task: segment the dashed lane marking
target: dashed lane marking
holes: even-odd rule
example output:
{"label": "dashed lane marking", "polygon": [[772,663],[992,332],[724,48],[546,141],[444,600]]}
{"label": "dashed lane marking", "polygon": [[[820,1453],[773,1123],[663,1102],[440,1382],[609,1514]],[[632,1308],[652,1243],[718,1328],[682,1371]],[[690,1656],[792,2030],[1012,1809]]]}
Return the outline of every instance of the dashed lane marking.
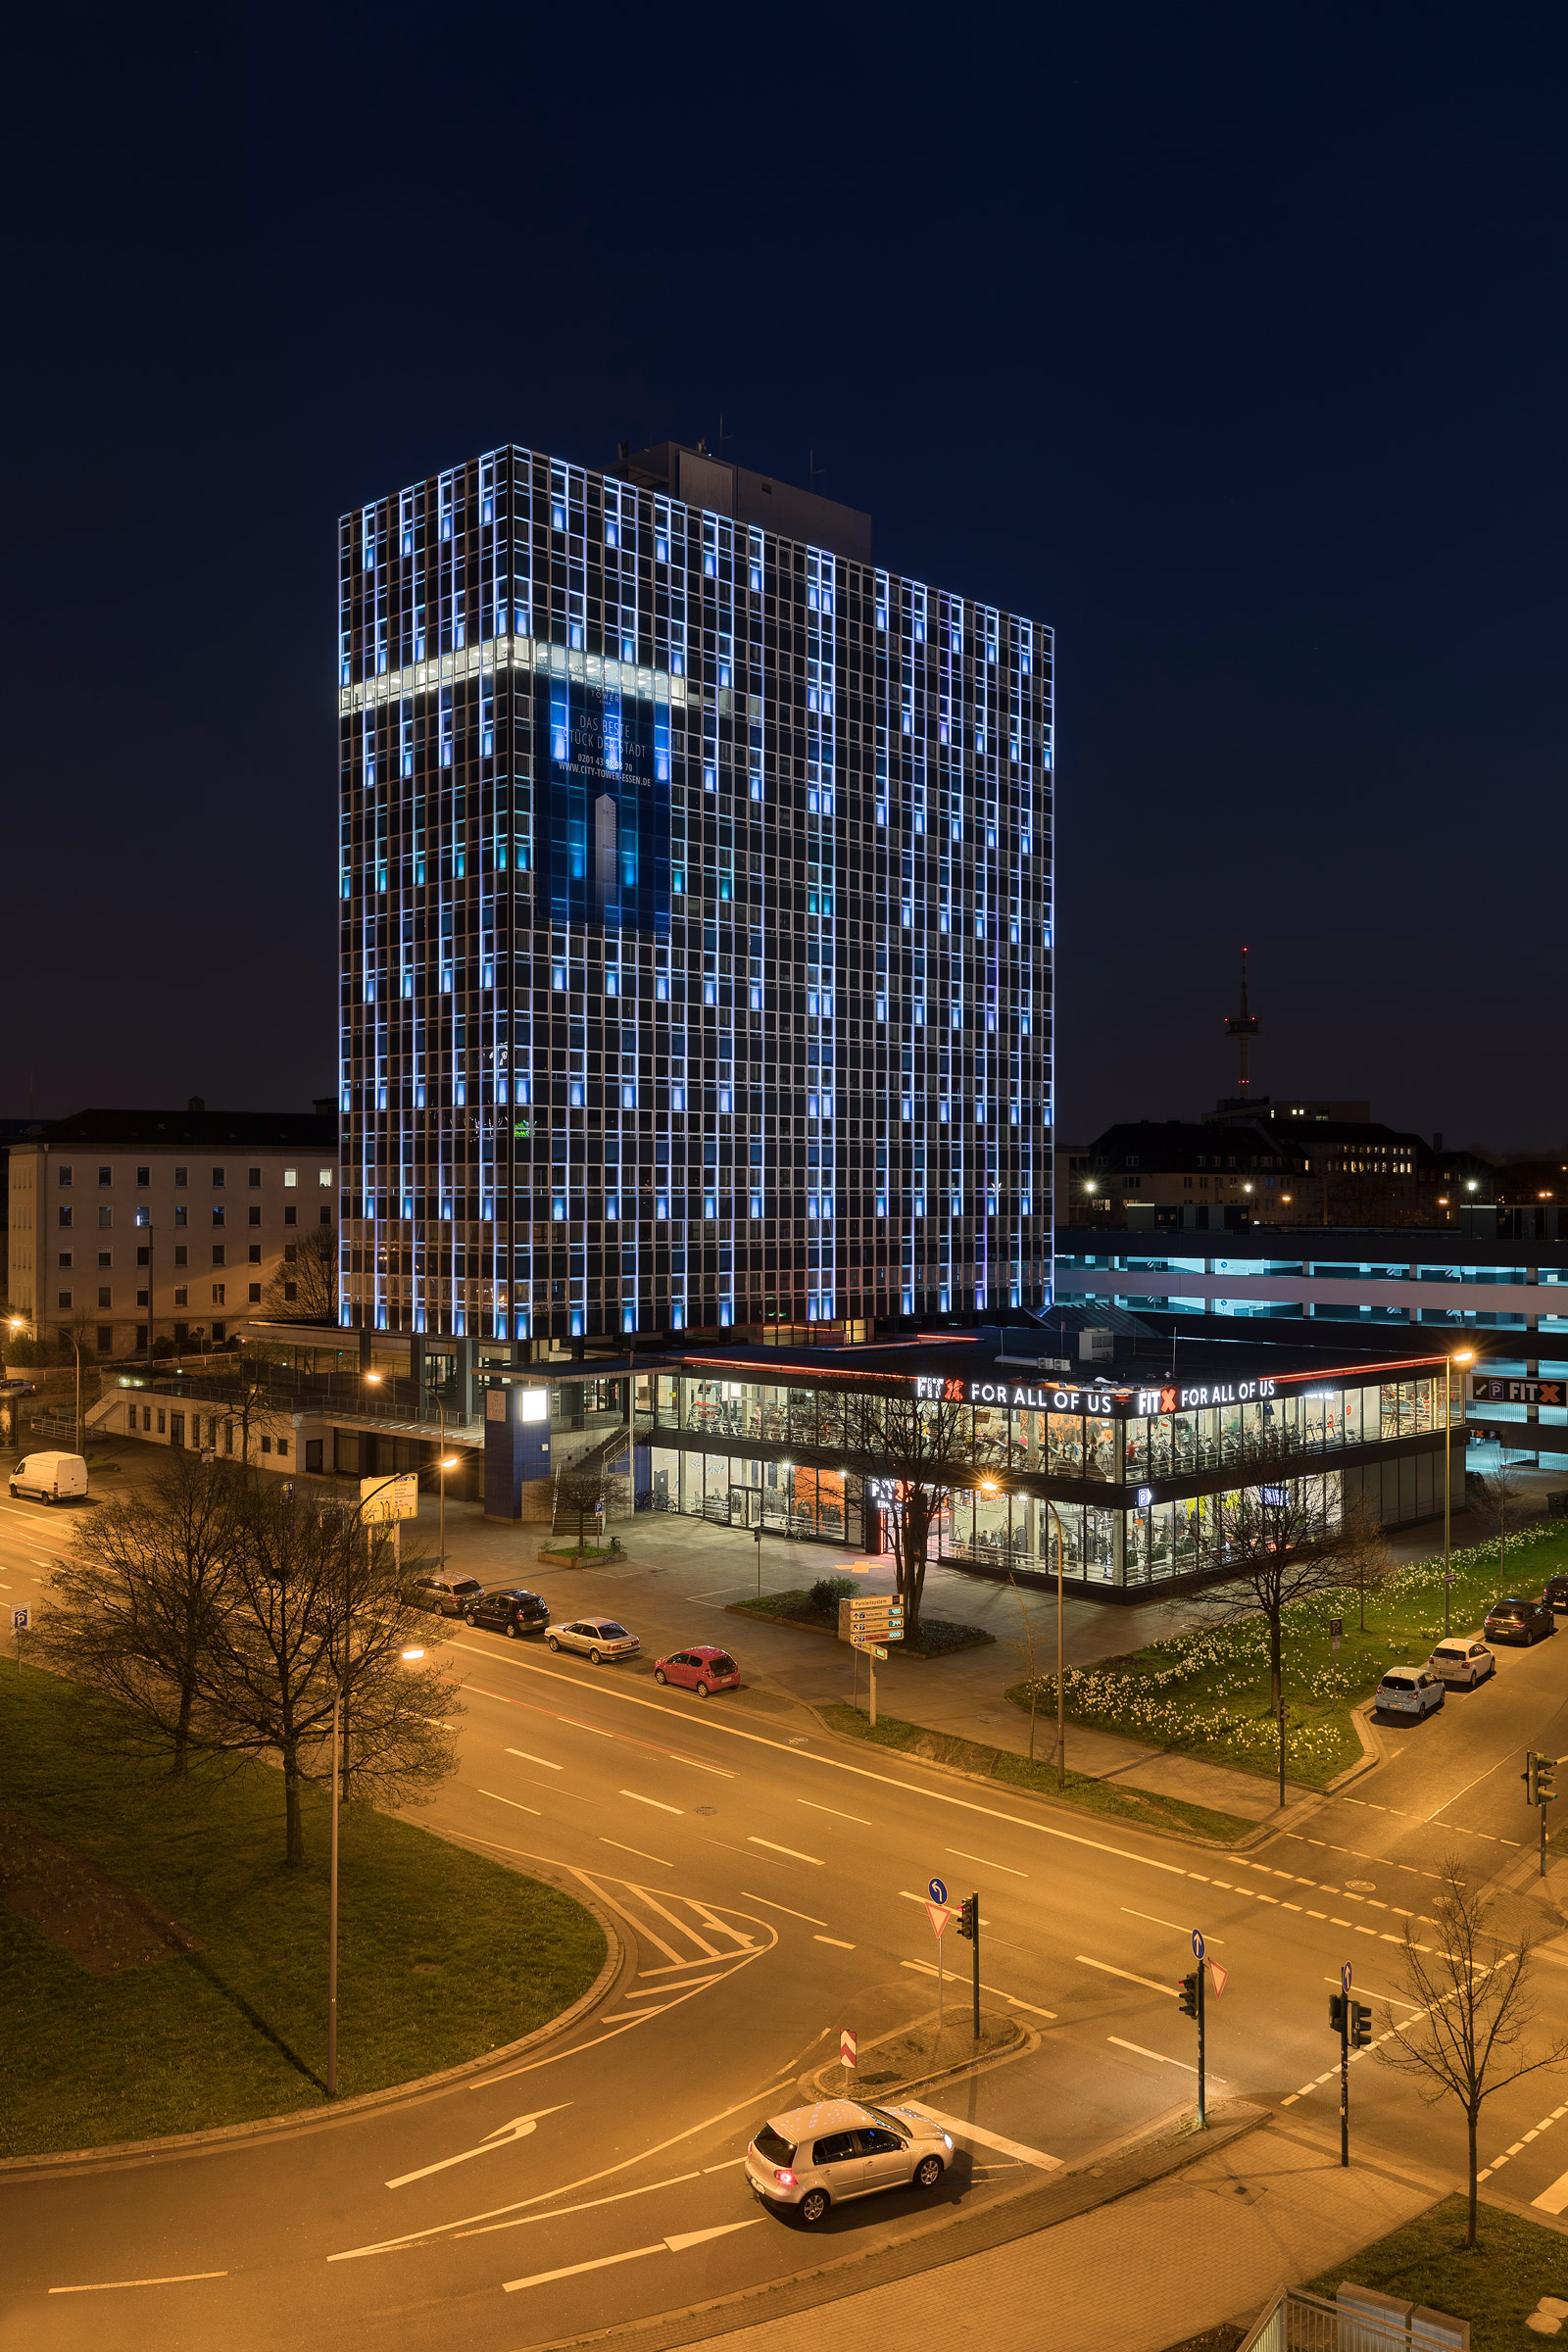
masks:
{"label": "dashed lane marking", "polygon": [[748,1843],[819,1867],[826,1866],[821,1859],[751,1834],[748,1838]]}
{"label": "dashed lane marking", "polygon": [[848,1951],[853,1951],[857,1948],[856,1944],[822,1934],[817,1934],[811,1939],[821,1944]]}
{"label": "dashed lane marking", "polygon": [[58,2295],[104,2291],[116,2291],[173,2283],[180,2283],[225,2278],[230,2274],[226,2271],[214,2271],[205,2273],[178,2275],[124,2281],[96,2282],[51,2287],[46,2291],[51,2295]]}
{"label": "dashed lane marking", "polygon": [[[1183,2071],[1198,2073],[1198,2068],[1188,2062],[1181,2061],[1114,2036],[1107,2036],[1107,2041],[1113,2045],[1162,2064],[1178,2067]],[[1224,2083],[1227,2080],[1209,2072],[1206,2080],[1218,2083]]]}
{"label": "dashed lane marking", "polygon": [[1160,1983],[1093,1958],[1086,1955],[1076,1955],[1076,1962],[1139,1984],[1172,1998],[1178,1998],[1179,1988],[1176,1984]]}
{"label": "dashed lane marking", "polygon": [[504,2282],[504,2291],[510,2293],[665,2251],[677,2253],[736,2231],[759,2226],[765,2217],[759,2215],[744,2221],[669,2236],[650,2245],[593,2259],[589,2261]]}
{"label": "dashed lane marking", "polygon": [[635,1791],[623,1788],[618,1791],[620,1795],[674,1815],[683,1817],[685,1809],[672,1806]]}
{"label": "dashed lane marking", "polygon": [[824,1927],[828,1924],[811,1915],[802,1914],[786,1906],[780,1905],[768,1898],[761,1898],[743,1888],[741,1892],[746,1899],[760,1903],[765,1907],[770,1908],[818,1927]]}

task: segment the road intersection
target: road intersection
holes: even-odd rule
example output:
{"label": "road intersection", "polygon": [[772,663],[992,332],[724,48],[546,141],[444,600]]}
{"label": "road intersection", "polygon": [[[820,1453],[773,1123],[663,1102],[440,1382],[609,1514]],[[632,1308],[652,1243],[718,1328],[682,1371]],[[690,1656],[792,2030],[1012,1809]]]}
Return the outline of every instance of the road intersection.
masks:
{"label": "road intersection", "polygon": [[[589,2014],[517,2059],[428,2094],[217,2146],[68,2174],[22,2167],[0,2178],[8,2301],[0,2347],[207,2346],[348,2345],[526,2347],[755,2288],[1020,2191],[1059,2168],[1090,2166],[1192,2101],[1195,2035],[1175,2003],[1197,1926],[1230,1973],[1224,2000],[1208,2004],[1208,2066],[1225,2092],[1332,2127],[1338,2065],[1326,2002],[1347,1958],[1379,2023],[1409,2014],[1399,1964],[1405,1932],[1430,1946],[1440,1873],[1451,1853],[1549,1936],[1561,1921],[1538,1902],[1518,1761],[1524,1747],[1567,1748],[1568,1642],[1504,1655],[1496,1681],[1390,1739],[1390,1758],[1350,1788],[1228,1853],[1080,1813],[830,1734],[770,1669],[805,1638],[729,1618],[750,1687],[708,1703],[651,1681],[657,1651],[697,1638],[703,1576],[643,1578],[631,1567],[536,1578],[558,1611],[613,1607],[645,1640],[637,1667],[605,1667],[461,1628],[444,1654],[464,1687],[460,1773],[420,1819],[441,1833],[581,1892],[616,1930],[623,1963]],[[930,1878],[981,1894],[985,2001],[1026,2029],[1021,2055],[917,2094],[949,2121],[956,2162],[932,2198],[906,2190],[835,2211],[815,2237],[756,2208],[742,2178],[746,2139],[764,2115],[798,2104],[849,2027],[901,2002],[911,2022],[934,2010],[938,1954],[922,1906]],[[1497,2099],[1486,2126],[1513,2197],[1568,2200],[1568,2139],[1551,2076]],[[1351,2076],[1356,2145],[1460,2168],[1458,2119],[1426,2109],[1369,2054]],[[63,1548],[70,1522],[15,1503],[0,1507],[0,1580],[22,1589]],[[1562,2015],[1568,1971],[1548,1953],[1540,1968],[1543,2012]],[[836,1695],[843,1653],[822,1642],[819,1695]],[[950,2010],[968,1953],[945,1938]],[[343,1984],[342,2033],[374,1989]]]}

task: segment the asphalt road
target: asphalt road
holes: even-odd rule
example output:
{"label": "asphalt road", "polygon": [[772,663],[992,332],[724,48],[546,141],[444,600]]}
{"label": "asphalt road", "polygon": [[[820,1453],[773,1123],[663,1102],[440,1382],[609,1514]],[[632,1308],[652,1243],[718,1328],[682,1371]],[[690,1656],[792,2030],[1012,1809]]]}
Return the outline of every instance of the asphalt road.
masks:
{"label": "asphalt road", "polygon": [[[1496,1682],[1390,1739],[1389,1762],[1242,1859],[1051,1807],[826,1736],[796,1702],[759,1683],[709,1703],[651,1682],[658,1650],[734,1634],[745,1666],[764,1630],[710,1615],[709,1554],[688,1577],[618,1573],[539,1578],[561,1615],[613,1609],[645,1640],[637,1665],[613,1669],[462,1628],[447,1654],[465,1683],[461,1774],[422,1821],[527,1868],[542,1864],[614,1916],[627,1951],[619,1978],[561,2044],[424,2100],[242,2143],[63,2179],[24,2172],[0,2180],[5,2306],[0,2344],[9,2347],[274,2346],[522,2347],[719,2297],[898,2235],[1102,2152],[1192,2100],[1196,2034],[1175,2003],[1196,1925],[1230,1977],[1207,2012],[1211,2091],[1242,2094],[1334,2128],[1338,2060],[1326,2004],[1347,1958],[1360,1997],[1397,1996],[1404,1923],[1428,1942],[1437,1875],[1452,1852],[1471,1876],[1524,1878],[1532,1826],[1517,1777],[1525,1745],[1567,1750],[1568,1641],[1503,1654]],[[741,2175],[746,2139],[763,2116],[800,2102],[799,2082],[836,2052],[839,2030],[934,2003],[936,1945],[922,1901],[931,1877],[981,1896],[984,1997],[1036,2037],[1025,2056],[925,2095],[954,2125],[956,2159],[933,2199],[903,2191],[839,2209],[814,2236],[756,2207]],[[1526,2201],[1568,2184],[1567,2082],[1537,2075],[1488,2108],[1483,2155],[1509,2149],[1508,2192]],[[1409,2083],[1362,2058],[1350,2075],[1357,2142],[1461,2167],[1458,2117],[1421,2107]],[[0,1499],[0,1602],[30,1595],[68,1533],[66,1516]],[[948,2000],[967,1999],[969,1951],[948,1931]],[[1562,2018],[1568,1971],[1542,1960],[1543,2013]],[[822,1642],[824,1690],[842,1680],[843,1653]],[[353,2037],[356,1987],[343,1984],[341,2034]]]}

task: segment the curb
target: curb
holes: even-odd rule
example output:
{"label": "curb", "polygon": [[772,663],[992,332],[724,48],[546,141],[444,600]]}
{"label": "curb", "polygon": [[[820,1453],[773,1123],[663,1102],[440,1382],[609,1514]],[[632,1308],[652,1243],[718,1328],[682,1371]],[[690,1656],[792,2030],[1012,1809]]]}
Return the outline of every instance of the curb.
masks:
{"label": "curb", "polygon": [[[1004,2048],[923,2075],[913,2077],[889,2084],[878,2083],[873,2095],[876,2101],[892,2100],[917,2090],[965,2080],[1038,2050],[1043,2037],[1037,2030],[1010,2019],[1019,2039]],[[850,2090],[828,2090],[822,2080],[838,2062],[833,2061],[800,2081],[820,2100],[852,2097]],[[907,2029],[895,2029],[863,2046],[866,2053]],[[932,2010],[913,2022],[917,2025],[934,2019],[936,2012]]]}
{"label": "curb", "polygon": [[[574,2352],[575,2347],[651,2338],[646,2352],[665,2352],[724,2335],[744,2325],[747,2308],[778,2299],[760,2318],[793,2318],[860,2292],[1012,2242],[1116,2201],[1228,2146],[1273,2119],[1269,2110],[1256,2108],[1227,2124],[1219,2122],[1201,2135],[1194,2132],[1153,2141],[1165,2159],[1151,2166],[1127,2155],[1106,2166],[1102,2181],[1090,2181],[1093,2155],[1076,2169],[1054,2176],[1049,2183],[1031,2182],[999,2197],[978,2213],[953,2212],[920,2225],[892,2243],[854,2252],[727,2295],[551,2341],[535,2352]],[[976,2243],[963,2251],[901,2263],[897,2258],[967,2224]],[[1064,2208],[1056,2213],[1011,2221],[1015,2209],[1033,2200]],[[867,2277],[861,2285],[843,2281],[843,2273],[896,2262],[883,2277]],[[1071,2183],[1092,2193],[1062,2195]],[[803,2292],[814,2285],[821,2289],[813,2296]]]}
{"label": "curb", "polygon": [[[583,1890],[545,1880],[572,1896],[596,1919],[607,1938],[607,1957],[592,1986],[564,2011],[521,2038],[436,2073],[309,2110],[262,2118],[142,2141],[0,2159],[0,2182],[153,2163],[162,2158],[231,2150],[296,2132],[330,2128],[373,2112],[427,2099],[509,2061],[573,2027],[605,1994],[629,1958],[629,1950],[607,1914]],[[546,1877],[543,1871],[521,1875]]]}
{"label": "curb", "polygon": [[877,1748],[875,1741],[854,1740],[823,1722],[818,1702],[803,1699],[797,1702],[816,1720],[824,1737],[852,1750],[869,1749],[914,1767],[942,1774],[979,1788],[1037,1803],[1078,1821],[1089,1819],[1136,1834],[1173,1838],[1214,1853],[1241,1852],[1252,1839],[1276,1833],[1278,1825],[1270,1819],[1253,1826],[1242,1839],[1213,1839],[1195,1830],[1144,1823],[1118,1814],[1097,1814],[1040,1790],[1024,1788],[901,1749]]}

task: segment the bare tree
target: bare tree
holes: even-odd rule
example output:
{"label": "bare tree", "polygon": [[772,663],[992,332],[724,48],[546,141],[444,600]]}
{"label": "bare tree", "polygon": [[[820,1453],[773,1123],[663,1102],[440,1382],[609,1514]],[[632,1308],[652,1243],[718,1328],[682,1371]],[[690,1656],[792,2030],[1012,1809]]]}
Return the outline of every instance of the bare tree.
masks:
{"label": "bare tree", "polygon": [[1393,1569],[1392,1553],[1376,1512],[1364,1496],[1358,1496],[1346,1508],[1337,1548],[1339,1571],[1336,1581],[1345,1588],[1354,1591],[1358,1599],[1359,1631],[1364,1634],[1367,1597],[1378,1592]]}
{"label": "bare tree", "polygon": [[352,1724],[347,1786],[387,1802],[415,1802],[455,1769],[455,1752],[444,1721],[460,1710],[454,1684],[432,1663],[411,1672],[401,1654],[439,1640],[439,1623],[411,1605],[389,1533],[365,1527],[356,1513],[326,1508],[286,1493],[282,1482],[235,1483],[238,1497],[226,1591],[227,1606],[201,1651],[198,1690],[212,1744],[278,1762],[284,1787],[286,1863],[299,1868],[305,1855],[301,1794],[306,1782],[331,1775],[326,1746],[339,1694]]}
{"label": "bare tree", "polygon": [[554,1488],[553,1525],[564,1514],[568,1519],[575,1515],[577,1530],[576,1547],[580,1553],[586,1543],[586,1522],[591,1517],[597,1520],[605,1505],[606,1494],[606,1471],[602,1460],[597,1454],[564,1467],[557,1473]]}
{"label": "bare tree", "polygon": [[913,1640],[918,1630],[932,1527],[955,1486],[971,1487],[978,1471],[990,1466],[998,1449],[990,1440],[977,1440],[974,1410],[962,1396],[962,1382],[936,1380],[937,1396],[921,1397],[901,1390],[885,1393],[851,1391],[832,1401],[830,1421],[820,1411],[807,1446],[826,1446],[836,1465],[843,1462],[887,1484],[886,1513],[895,1563],[896,1587],[905,1603],[905,1640]]}
{"label": "bare tree", "polygon": [[297,1243],[286,1245],[284,1261],[270,1280],[264,1297],[268,1309],[286,1320],[336,1324],[338,1315],[338,1252],[335,1231],[307,1229]]}
{"label": "bare tree", "polygon": [[1417,2079],[1419,2094],[1428,2105],[1451,2097],[1461,2106],[1468,2127],[1468,2247],[1476,2245],[1479,2121],[1484,2102],[1530,2073],[1568,2065],[1568,2037],[1556,2033],[1527,2053],[1523,2044],[1538,2016],[1527,1986],[1534,1940],[1527,1930],[1503,1938],[1492,1927],[1494,1904],[1467,1887],[1454,1857],[1445,1861],[1443,1889],[1435,1898],[1436,1945],[1425,1947],[1405,1925],[1403,1965],[1405,1981],[1419,2016],[1397,2028],[1389,2020],[1389,2037],[1377,2045],[1380,2061]]}
{"label": "bare tree", "polygon": [[147,1742],[172,1749],[171,1773],[184,1778],[192,1749],[205,1743],[201,1666],[225,1602],[226,1559],[233,1533],[233,1486],[185,1453],[171,1453],[147,1489],[107,1502],[75,1528],[74,1557],[56,1571],[49,1583],[36,1634],[37,1650],[55,1669],[118,1700]]}
{"label": "bare tree", "polygon": [[1476,1486],[1485,1506],[1497,1520],[1499,1535],[1499,1584],[1503,1582],[1508,1527],[1511,1519],[1517,1516],[1524,1499],[1520,1475],[1516,1466],[1499,1460],[1497,1470],[1477,1475]]}

